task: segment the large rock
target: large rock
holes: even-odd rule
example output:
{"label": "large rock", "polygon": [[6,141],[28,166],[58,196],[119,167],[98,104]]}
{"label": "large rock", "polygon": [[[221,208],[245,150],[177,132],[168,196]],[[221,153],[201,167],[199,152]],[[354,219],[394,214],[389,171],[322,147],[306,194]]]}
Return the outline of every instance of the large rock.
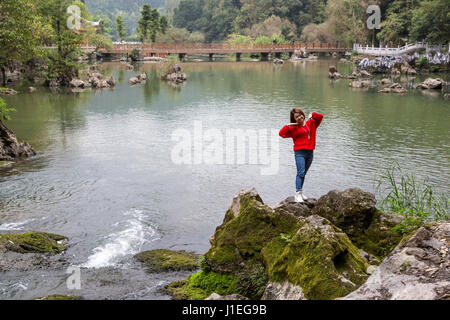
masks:
{"label": "large rock", "polygon": [[400,242],[402,235],[392,230],[392,228],[401,222],[399,216],[383,213],[376,208],[376,200],[374,195],[357,188],[351,188],[344,191],[333,190],[320,198],[311,213],[325,218],[345,232],[356,246],[363,249],[367,252],[381,258],[387,255]]}
{"label": "large rock", "polygon": [[190,271],[194,270],[199,269],[200,255],[194,253],[182,251],[175,251],[164,249],[156,249],[158,250],[145,251],[135,255],[135,258],[146,266],[148,272],[154,272],[177,271],[186,270]]}
{"label": "large rock", "polygon": [[19,142],[13,131],[7,128],[0,119],[0,161],[11,161],[22,158],[27,158],[36,155],[36,153],[32,147],[26,142]]}
{"label": "large rock", "polygon": [[[260,298],[266,290],[266,297],[284,297],[290,292],[298,293],[300,290],[291,288],[297,287],[301,288],[302,296],[308,299],[331,299],[345,295],[354,290],[365,281],[367,265],[357,249],[349,239],[347,235],[324,218],[314,215],[307,217],[297,217],[281,208],[273,209],[263,203],[255,189],[248,191],[242,191],[234,198],[221,226],[219,226],[211,239],[212,247],[204,256],[202,271],[233,275],[237,280],[237,293],[252,298]],[[292,285],[290,289],[286,281]]]}
{"label": "large rock", "polygon": [[305,296],[304,296],[302,288],[291,283],[287,281],[283,282],[285,283],[269,282],[267,286],[261,299],[262,300],[306,300]]}
{"label": "large rock", "polygon": [[365,80],[363,81],[353,81],[349,83],[349,87],[356,88],[370,88],[374,87],[371,83],[370,81]]}
{"label": "large rock", "polygon": [[427,78],[426,80],[417,86],[418,89],[422,89],[426,90],[431,89],[442,89],[443,85],[445,85],[446,82],[443,79],[439,78]]}
{"label": "large rock", "polygon": [[59,235],[40,232],[27,232],[21,234],[11,233],[0,235],[0,272],[7,271],[27,271],[39,269],[60,269],[67,266],[67,261],[62,253],[66,250],[66,246],[67,238],[63,236]]}
{"label": "large rock", "polygon": [[225,300],[223,301],[230,300],[234,301],[239,300],[247,300],[249,299],[238,294],[233,294],[225,296],[222,296],[216,293],[212,293],[209,297],[204,300]]}
{"label": "large rock", "polygon": [[351,300],[433,300],[439,299],[450,300],[450,222],[446,222],[434,223],[423,227],[418,230],[408,239],[403,241],[381,264],[370,277],[364,285],[354,292],[342,299]]}
{"label": "large rock", "polygon": [[0,94],[9,95],[16,95],[18,92],[13,89],[9,88],[0,88]]}
{"label": "large rock", "polygon": [[407,93],[407,89],[403,88],[399,83],[394,83],[389,86],[390,87],[382,88],[384,89],[377,91],[380,93],[394,93],[403,94]]}
{"label": "large rock", "polygon": [[76,88],[85,88],[86,86],[85,82],[79,79],[72,79],[69,85],[71,86],[69,87]]}

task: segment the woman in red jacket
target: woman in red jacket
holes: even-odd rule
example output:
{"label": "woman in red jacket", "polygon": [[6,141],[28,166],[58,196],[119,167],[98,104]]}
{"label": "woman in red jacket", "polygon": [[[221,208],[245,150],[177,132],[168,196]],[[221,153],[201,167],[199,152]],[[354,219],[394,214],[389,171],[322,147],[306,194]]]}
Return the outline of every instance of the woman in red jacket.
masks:
{"label": "woman in red jacket", "polygon": [[313,160],[315,146],[316,144],[316,130],[322,122],[323,116],[324,115],[314,112],[309,116],[307,121],[304,113],[300,108],[291,109],[290,118],[291,123],[285,126],[280,130],[279,135],[283,138],[292,138],[294,143],[294,150],[297,169],[296,184],[296,189],[295,202],[303,202],[308,199],[303,193],[303,186],[305,178]]}

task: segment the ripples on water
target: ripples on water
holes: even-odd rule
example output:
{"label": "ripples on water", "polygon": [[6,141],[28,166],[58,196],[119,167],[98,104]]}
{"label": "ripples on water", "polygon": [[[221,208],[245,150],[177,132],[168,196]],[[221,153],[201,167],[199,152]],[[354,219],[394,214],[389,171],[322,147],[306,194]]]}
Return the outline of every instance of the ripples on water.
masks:
{"label": "ripples on water", "polygon": [[[289,121],[289,110],[299,106],[308,113],[315,111],[323,113],[325,117],[318,134],[314,161],[305,183],[305,194],[317,198],[332,189],[356,187],[373,192],[375,174],[398,160],[405,170],[429,179],[445,191],[449,191],[449,171],[450,149],[448,135],[450,114],[449,101],[412,92],[404,96],[378,94],[372,91],[350,90],[345,80],[331,82],[327,77],[331,60],[275,67],[271,63],[218,63],[184,64],[190,80],[181,88],[173,88],[158,81],[152,65],[145,65],[151,79],[145,85],[129,87],[127,81],[135,72],[120,71],[116,66],[106,66],[106,72],[112,72],[118,80],[118,87],[113,91],[53,94],[44,90],[34,93],[8,97],[8,103],[18,110],[9,124],[19,137],[30,142],[38,152],[39,156],[14,166],[0,167],[0,231],[35,230],[64,234],[71,239],[67,253],[71,264],[81,266],[84,283],[81,294],[89,298],[142,299],[166,299],[157,290],[171,279],[180,279],[186,275],[148,275],[132,262],[132,255],[142,250],[161,248],[181,249],[203,253],[209,249],[208,239],[221,222],[234,194],[242,189],[256,187],[265,202],[271,204],[290,196],[295,190],[295,166],[292,141],[279,139],[279,172],[274,176],[261,176],[261,165],[174,165],[170,157],[174,144],[170,135],[177,129],[193,130],[195,121],[202,121],[204,132],[209,129],[278,129]],[[65,285],[66,273],[62,272],[31,272],[27,274],[3,273],[0,282],[0,298],[28,299],[53,293],[67,292]],[[349,66],[339,65],[339,69],[345,73]]]}

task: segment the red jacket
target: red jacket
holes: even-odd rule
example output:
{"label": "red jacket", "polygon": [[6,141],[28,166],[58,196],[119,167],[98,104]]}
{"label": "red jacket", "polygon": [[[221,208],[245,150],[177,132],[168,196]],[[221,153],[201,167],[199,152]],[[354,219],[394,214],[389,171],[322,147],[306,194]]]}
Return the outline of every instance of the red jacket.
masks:
{"label": "red jacket", "polygon": [[323,115],[315,112],[312,113],[312,118],[307,121],[303,127],[293,125],[293,126],[286,125],[280,130],[279,135],[283,138],[292,138],[294,142],[294,150],[306,149],[309,150],[314,150],[316,145],[316,130],[320,125],[323,119]]}

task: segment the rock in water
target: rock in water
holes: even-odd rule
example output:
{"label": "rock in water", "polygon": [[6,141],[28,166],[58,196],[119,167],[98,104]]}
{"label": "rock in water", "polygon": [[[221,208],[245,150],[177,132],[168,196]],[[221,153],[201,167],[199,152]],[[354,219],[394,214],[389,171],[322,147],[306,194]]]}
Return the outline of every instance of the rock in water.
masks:
{"label": "rock in water", "polygon": [[443,79],[439,78],[434,79],[432,78],[427,78],[427,79],[416,87],[419,89],[427,90],[430,89],[442,89],[443,85],[445,85],[446,82]]}
{"label": "rock in water", "polygon": [[26,142],[18,142],[17,138],[13,132],[13,131],[9,129],[0,121],[0,161],[14,161],[15,159],[26,158],[36,155],[36,153],[32,147]]}
{"label": "rock in water", "polygon": [[450,299],[450,221],[431,224],[420,228],[408,239],[403,241],[381,264],[368,279],[366,283],[357,290],[343,298],[347,300],[435,300],[439,299],[446,300]]}
{"label": "rock in water", "polygon": [[135,255],[135,258],[146,266],[148,272],[160,272],[169,271],[194,270],[199,269],[199,263],[200,255],[194,253],[182,251],[175,251],[164,249],[156,249],[158,250],[145,251]]}
{"label": "rock in water", "polygon": [[67,261],[63,253],[66,249],[67,238],[61,235],[38,232],[27,232],[21,234],[11,233],[0,235],[0,272],[7,271],[28,271],[38,269],[60,269],[67,265]]}

